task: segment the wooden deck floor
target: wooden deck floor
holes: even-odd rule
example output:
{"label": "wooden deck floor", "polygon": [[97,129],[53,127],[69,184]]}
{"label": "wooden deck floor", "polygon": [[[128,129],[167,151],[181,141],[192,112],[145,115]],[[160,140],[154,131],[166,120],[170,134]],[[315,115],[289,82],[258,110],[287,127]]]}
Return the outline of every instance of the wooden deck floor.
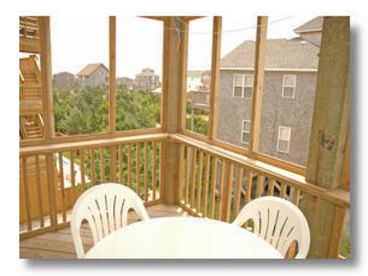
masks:
{"label": "wooden deck floor", "polygon": [[[20,258],[49,258],[53,259],[58,258],[76,258],[75,251],[69,227],[60,230],[43,234],[27,239],[20,241]],[[170,216],[187,216],[189,215],[176,205],[168,205],[161,204],[146,208],[151,218]],[[92,234],[87,226],[82,228],[82,238],[84,247],[86,252],[93,245]],[[134,212],[129,218],[128,223],[132,223],[138,221],[138,219]]]}

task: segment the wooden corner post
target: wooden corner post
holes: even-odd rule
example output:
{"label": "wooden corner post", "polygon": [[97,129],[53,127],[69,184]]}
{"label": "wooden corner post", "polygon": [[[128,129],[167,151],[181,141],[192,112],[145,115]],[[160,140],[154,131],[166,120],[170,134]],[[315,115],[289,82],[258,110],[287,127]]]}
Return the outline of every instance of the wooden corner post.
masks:
{"label": "wooden corner post", "polygon": [[[182,95],[185,90],[185,79],[183,79],[184,71],[186,67],[186,58],[188,31],[188,22],[179,17],[166,17],[164,24],[164,40],[163,89],[163,95],[165,98],[163,101],[163,120],[165,123],[165,130],[169,133],[177,133],[182,127],[182,113],[186,111],[182,106]],[[164,141],[163,143],[161,168],[162,172],[162,182],[163,187],[161,197],[166,204],[176,204],[178,199],[180,156],[180,148],[178,143]]]}
{"label": "wooden corner post", "polygon": [[210,118],[208,135],[210,140],[215,140],[217,133],[217,106],[219,86],[220,72],[219,72],[221,53],[221,45],[222,23],[222,16],[215,16],[213,20],[212,50],[211,72],[210,95]]}
{"label": "wooden corner post", "polygon": [[[54,130],[53,109],[53,98],[52,83],[51,50],[50,23],[50,17],[46,16],[38,16],[39,28],[40,52],[40,62],[42,86],[43,117],[44,125],[44,140],[47,141],[52,139]],[[54,162],[54,157],[52,153],[46,153],[46,166],[49,197],[49,207],[51,226],[53,227],[57,225],[56,193],[55,169]]]}
{"label": "wooden corner post", "polygon": [[267,34],[268,16],[258,16],[257,21],[256,45],[255,54],[254,76],[253,89],[252,103],[251,118],[250,128],[249,149],[250,154],[258,151],[261,120],[261,113],[263,92],[264,72],[266,48]]}
{"label": "wooden corner post", "polygon": [[[324,17],[317,81],[312,129],[310,140],[310,147],[306,175],[306,180],[331,191],[340,187],[343,180],[342,171],[349,140],[350,118],[350,31],[349,17],[329,17]],[[334,258],[338,257],[345,215],[345,209],[336,206],[324,200],[304,194],[301,203],[301,207],[308,221],[311,232],[311,244],[308,258]]]}

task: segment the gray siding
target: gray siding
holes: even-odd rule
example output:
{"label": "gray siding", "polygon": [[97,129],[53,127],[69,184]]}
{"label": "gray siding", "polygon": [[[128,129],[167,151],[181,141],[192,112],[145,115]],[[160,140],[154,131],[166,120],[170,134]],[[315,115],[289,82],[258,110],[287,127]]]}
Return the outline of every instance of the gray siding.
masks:
{"label": "gray siding", "polygon": [[107,69],[102,66],[98,67],[93,73],[88,76],[81,76],[79,77],[79,81],[80,89],[82,89],[87,86],[98,86],[102,88],[103,90],[107,90],[109,81],[109,73]]}
{"label": "gray siding", "polygon": [[[261,129],[259,151],[265,154],[294,163],[302,165],[306,165],[309,147],[309,142],[313,112],[315,88],[316,84],[316,73],[286,72],[272,72],[266,71],[265,75],[261,122]],[[241,143],[241,128],[242,120],[250,120],[251,112],[251,99],[246,99],[237,97],[233,97],[233,84],[235,71],[220,71],[220,86],[218,106],[218,139],[233,144],[244,147],[248,147]],[[289,153],[281,153],[277,151],[278,130],[280,125],[290,127],[291,129],[291,136],[290,149]],[[295,98],[293,99],[282,97],[282,83],[284,74],[296,74],[296,83]],[[237,73],[250,73],[243,71]]]}

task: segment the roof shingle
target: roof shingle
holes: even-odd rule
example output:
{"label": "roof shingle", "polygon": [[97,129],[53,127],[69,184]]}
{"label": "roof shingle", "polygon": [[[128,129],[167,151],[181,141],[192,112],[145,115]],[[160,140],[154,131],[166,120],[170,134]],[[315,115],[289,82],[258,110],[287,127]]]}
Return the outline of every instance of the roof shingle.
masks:
{"label": "roof shingle", "polygon": [[311,32],[322,32],[323,18],[322,16],[319,16],[307,22],[293,30],[296,34]]}
{"label": "roof shingle", "polygon": [[[265,68],[270,69],[317,69],[318,65],[318,58],[319,48],[308,42],[299,38],[292,39],[271,39],[266,41],[266,53]],[[226,55],[221,60],[221,69],[232,68],[254,68],[255,42],[251,40],[246,40],[241,44]]]}
{"label": "roof shingle", "polygon": [[107,70],[108,70],[105,65],[101,63],[96,63],[98,64],[89,64],[84,67],[78,74],[77,72],[77,76],[88,76],[92,74],[95,70],[101,66],[105,67],[106,69]]}

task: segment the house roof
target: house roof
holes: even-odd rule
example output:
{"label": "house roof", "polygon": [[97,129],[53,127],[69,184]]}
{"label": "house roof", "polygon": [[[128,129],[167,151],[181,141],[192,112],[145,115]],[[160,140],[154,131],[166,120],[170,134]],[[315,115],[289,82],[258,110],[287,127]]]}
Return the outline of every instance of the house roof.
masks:
{"label": "house roof", "polygon": [[207,71],[197,70],[191,70],[187,71],[187,77],[196,78],[201,78],[203,76],[212,74],[211,73],[211,71],[205,70]]}
{"label": "house roof", "polygon": [[90,75],[97,69],[101,66],[103,66],[108,72],[108,68],[105,65],[101,63],[96,63],[98,64],[89,64],[84,67],[78,74],[77,72],[77,76],[88,76]]}
{"label": "house roof", "polygon": [[[271,39],[266,41],[266,52],[265,69],[317,69],[318,65],[318,58],[319,48],[308,42],[299,38],[295,38],[291,39]],[[246,40],[222,58],[220,68],[223,69],[228,69],[232,68],[237,69],[254,68],[255,52],[255,42],[251,40]]]}
{"label": "house roof", "polygon": [[307,22],[293,30],[294,32],[298,34],[302,33],[315,32],[322,32],[323,18],[322,16],[319,16]]}

